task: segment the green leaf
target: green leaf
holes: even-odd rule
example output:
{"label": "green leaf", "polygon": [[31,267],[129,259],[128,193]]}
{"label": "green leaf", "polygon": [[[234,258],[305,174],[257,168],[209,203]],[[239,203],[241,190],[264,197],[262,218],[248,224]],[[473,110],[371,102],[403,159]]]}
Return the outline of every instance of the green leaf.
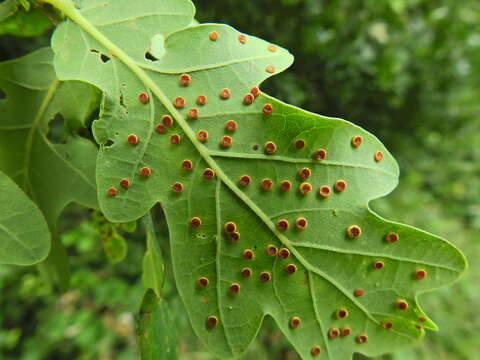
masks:
{"label": "green leaf", "polygon": [[[292,63],[292,56],[285,50],[248,35],[246,37],[227,25],[205,24],[175,31],[175,26],[161,30],[156,24],[177,24],[177,30],[191,23],[193,10],[190,19],[183,17],[191,3],[187,1],[141,2],[123,8],[123,2],[84,1],[78,10],[67,0],[48,0],[72,19],[61,25],[53,35],[56,71],[62,79],[87,81],[104,91],[102,118],[94,123],[94,134],[101,146],[96,170],[100,205],[109,220],[123,222],[139,218],[157,202],[162,202],[170,231],[173,262],[178,287],[194,328],[209,349],[222,359],[239,356],[254,338],[265,315],[271,315],[302,357],[309,360],[320,349],[322,359],[350,359],[354,352],[372,355],[390,352],[413,343],[424,334],[423,327],[437,329],[416,301],[419,294],[455,281],[467,266],[461,252],[441,238],[402,224],[385,221],[367,207],[371,200],[390,193],[398,183],[398,165],[377,138],[347,121],[316,115],[281,102],[262,93],[249,105],[244,104],[244,95],[274,72],[282,71]],[[173,117],[173,127],[166,127],[166,133],[156,132],[164,114]],[[172,102],[177,96],[186,99],[186,107],[177,109]],[[234,221],[238,234],[226,233],[223,225]],[[230,133],[224,124],[229,120],[234,120],[239,128]],[[232,147],[219,146],[224,135],[233,139]],[[262,179],[271,179],[273,186],[269,191],[261,188]],[[181,74],[190,74],[190,86],[180,85]],[[413,275],[417,270],[425,270],[429,274],[421,281]],[[207,142],[197,140],[197,132],[208,131]],[[231,96],[224,100],[219,95],[222,89],[230,88]],[[208,96],[206,105],[195,104],[198,95]],[[205,168],[211,168],[216,175],[212,179],[205,178]],[[292,189],[282,192],[280,184],[289,180]],[[199,110],[199,118],[189,119],[191,109]],[[361,146],[353,146],[352,138],[362,136]],[[354,225],[361,229],[361,236],[352,238]],[[290,227],[283,232],[281,219],[287,219]],[[127,189],[119,186],[122,178],[130,181]],[[309,225],[301,231],[299,228],[304,217]],[[177,134],[182,141],[172,144],[172,136]],[[250,249],[254,255],[251,260],[244,258]],[[139,140],[133,145],[126,140]],[[313,190],[303,195],[300,190]],[[390,243],[397,235],[400,240]]]}
{"label": "green leaf", "polygon": [[153,290],[149,289],[145,292],[137,322],[139,347],[142,360],[177,360],[176,343],[176,331],[174,322],[166,302],[159,298],[157,296]]}
{"label": "green leaf", "polygon": [[0,187],[2,190],[0,193],[0,263],[6,264],[25,265],[31,265],[42,260],[47,256],[50,246],[50,234],[45,220],[42,214],[38,208],[11,179],[2,172],[0,172]]}
{"label": "green leaf", "polygon": [[60,282],[62,289],[67,286],[68,272],[66,254],[57,235],[56,224],[58,217],[68,203],[74,202],[93,208],[97,207],[95,179],[95,163],[98,149],[90,140],[70,134],[60,143],[53,143],[48,139],[49,123],[55,118],[62,118],[67,122],[73,124],[84,123],[98,102],[96,90],[87,84],[76,82],[59,82],[55,75],[52,62],[53,54],[48,47],[18,59],[0,63],[0,88],[6,97],[0,101],[0,169],[13,179],[38,206],[43,213],[52,234],[53,242],[52,251],[46,263],[54,272],[52,276],[54,282]]}
{"label": "green leaf", "polygon": [[39,36],[46,32],[53,25],[51,20],[37,9],[33,8],[28,11],[18,10],[17,1],[10,1],[8,0],[1,4],[0,11],[0,35],[5,35],[7,34],[16,36],[29,37]]}
{"label": "green leaf", "polygon": [[16,13],[18,9],[17,2],[17,0],[7,0],[1,3],[0,4],[0,22],[3,21]]}
{"label": "green leaf", "polygon": [[152,289],[157,296],[160,297],[164,281],[164,271],[165,269],[160,247],[156,236],[152,220],[150,214],[148,214],[143,217],[143,223],[146,231],[147,249],[143,261],[143,268],[142,279],[144,286],[148,289]]}
{"label": "green leaf", "polygon": [[125,259],[127,252],[127,244],[125,239],[117,232],[117,228],[121,228],[121,224],[112,223],[107,220],[102,213],[98,211],[94,211],[92,214],[92,218],[94,225],[97,230],[105,252],[107,259],[109,263],[114,264],[120,262]]}

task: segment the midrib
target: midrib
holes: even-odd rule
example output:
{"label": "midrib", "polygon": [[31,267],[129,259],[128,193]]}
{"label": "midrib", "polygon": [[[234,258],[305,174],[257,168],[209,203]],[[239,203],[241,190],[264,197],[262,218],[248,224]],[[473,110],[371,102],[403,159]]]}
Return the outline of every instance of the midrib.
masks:
{"label": "midrib", "polygon": [[160,101],[175,119],[186,135],[206,162],[215,172],[217,177],[247,205],[269,228],[291,252],[307,270],[320,276],[330,282],[361,310],[372,322],[379,323],[369,312],[365,307],[361,304],[345,289],[327,274],[315,268],[307,261],[303,257],[292,245],[286,236],[277,230],[276,226],[270,219],[247,195],[243,193],[229,177],[225,173],[209,153],[206,147],[196,140],[196,136],[183,117],[170,101],[166,95],[148,75],[124,51],[113,43],[105,36],[78,11],[70,0],[43,0],[51,4],[59,9],[73,21],[79,25],[82,29],[108,49],[112,54],[126,65]]}

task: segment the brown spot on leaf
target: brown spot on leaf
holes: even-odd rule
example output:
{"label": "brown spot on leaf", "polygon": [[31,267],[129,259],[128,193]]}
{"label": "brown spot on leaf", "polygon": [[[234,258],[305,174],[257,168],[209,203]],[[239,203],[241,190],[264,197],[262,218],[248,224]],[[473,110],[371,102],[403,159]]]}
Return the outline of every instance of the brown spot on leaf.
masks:
{"label": "brown spot on leaf", "polygon": [[232,120],[228,120],[225,124],[225,130],[230,131],[228,132],[233,132],[237,130],[238,126],[236,121]]}
{"label": "brown spot on leaf", "polygon": [[361,235],[362,234],[361,229],[359,226],[355,225],[352,225],[347,228],[346,233],[349,238],[354,239],[359,238]]}
{"label": "brown spot on leaf", "polygon": [[351,143],[353,147],[358,147],[362,144],[363,140],[364,139],[360,136],[354,136],[353,138],[352,136]]}
{"label": "brown spot on leaf", "polygon": [[190,75],[186,74],[181,74],[179,78],[179,84],[182,86],[189,86],[192,80]]}
{"label": "brown spot on leaf", "polygon": [[119,183],[122,188],[127,189],[130,187],[131,183],[129,179],[124,179],[120,180],[120,183]]}
{"label": "brown spot on leaf", "polygon": [[215,173],[213,169],[208,168],[206,169],[205,169],[203,173],[203,177],[206,179],[210,179],[209,180],[214,178],[215,177]]}
{"label": "brown spot on leaf", "polygon": [[290,251],[286,248],[281,248],[279,251],[278,256],[283,259],[287,259],[290,255]]}
{"label": "brown spot on leaf", "polygon": [[193,217],[190,221],[190,226],[195,229],[197,229],[201,227],[202,223],[201,219],[198,217]]}
{"label": "brown spot on leaf", "polygon": [[141,176],[145,177],[149,177],[151,174],[151,169],[148,167],[142,167],[139,172]]}
{"label": "brown spot on leaf", "polygon": [[137,135],[133,134],[129,134],[131,135],[128,135],[127,140],[128,144],[133,146],[138,144],[139,140]]}
{"label": "brown spot on leaf", "polygon": [[324,149],[317,149],[312,156],[314,160],[316,160],[320,161],[325,159],[327,155],[327,151]]}
{"label": "brown spot on leaf", "polygon": [[197,140],[201,142],[204,142],[208,140],[208,132],[204,130],[199,130],[197,133]]}
{"label": "brown spot on leaf", "polygon": [[139,102],[143,104],[147,104],[149,101],[149,94],[146,92],[141,92],[138,96],[138,98]]}
{"label": "brown spot on leaf", "polygon": [[177,182],[172,185],[172,191],[175,193],[179,193],[183,192],[184,188],[184,185],[182,183],[178,182]]}
{"label": "brown spot on leaf", "polygon": [[183,108],[185,106],[186,102],[184,98],[182,97],[176,97],[173,102],[173,103],[176,108]]}
{"label": "brown spot on leaf", "polygon": [[171,134],[170,140],[171,144],[176,145],[178,145],[181,141],[181,137],[177,134],[173,134],[172,136]]}

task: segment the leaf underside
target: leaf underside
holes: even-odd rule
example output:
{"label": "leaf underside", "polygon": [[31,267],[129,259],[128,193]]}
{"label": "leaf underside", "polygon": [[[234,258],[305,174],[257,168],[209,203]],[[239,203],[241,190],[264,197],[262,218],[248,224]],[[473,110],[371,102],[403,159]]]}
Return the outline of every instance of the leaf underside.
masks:
{"label": "leaf underside", "polygon": [[[84,138],[67,134],[61,143],[55,143],[49,140],[49,123],[56,118],[64,120],[65,126],[74,129],[82,126],[98,102],[96,89],[89,85],[77,82],[60,82],[56,77],[53,67],[53,53],[50,48],[45,48],[18,59],[0,64],[0,88],[7,96],[0,101],[0,169],[10,176],[38,206],[46,219],[53,238],[53,249],[46,263],[58,272],[55,276],[66,283],[65,255],[56,233],[56,223],[58,217],[68,203],[76,202],[88,207],[97,207],[95,177],[95,166],[97,151],[95,144]],[[50,244],[43,244],[48,251]]]}
{"label": "leaf underside", "polygon": [[[193,5],[187,0],[146,1],[138,2],[82,0],[77,10],[66,4],[63,9],[71,19],[57,29],[53,38],[56,71],[61,79],[85,81],[98,87],[104,93],[101,116],[94,124],[94,135],[101,146],[97,164],[97,182],[100,207],[110,221],[124,222],[139,218],[158,202],[162,202],[168,222],[176,282],[195,331],[213,353],[222,358],[235,357],[244,352],[255,336],[265,315],[272,317],[303,358],[350,359],[353,352],[373,355],[392,351],[414,342],[424,334],[424,327],[435,329],[435,325],[420,308],[416,298],[418,294],[454,281],[465,268],[464,257],[445,240],[408,226],[386,221],[370,211],[367,202],[389,193],[398,183],[398,167],[394,159],[374,136],[346,121],[316,115],[283,103],[262,93],[249,105],[244,104],[244,95],[271,75],[287,68],[293,60],[288,52],[252,36],[245,36],[229,26],[217,24],[190,26],[194,13]],[[233,243],[223,227],[226,222],[234,222],[241,239]],[[155,130],[164,115],[171,115],[174,123],[163,135]],[[269,244],[278,249],[288,249],[289,258],[268,255]],[[360,238],[350,239],[345,232],[352,225],[361,227]],[[347,329],[352,334],[331,339],[332,329]],[[332,194],[324,199],[316,190],[321,186],[329,186]],[[297,230],[294,223],[303,217],[309,222],[305,230]],[[233,119],[239,127],[233,133],[225,129],[225,122]],[[285,218],[290,224],[286,232],[277,229],[277,221]],[[174,108],[173,101],[177,96],[186,99],[185,108]],[[178,83],[181,74],[190,74],[191,82],[187,87]],[[291,181],[292,189],[283,193],[278,187],[283,180]],[[315,160],[311,157],[319,149],[326,149],[325,160]],[[234,143],[228,148],[220,146],[222,136],[230,136]],[[269,178],[274,186],[269,190],[261,190],[260,181]],[[298,189],[302,183],[310,184],[313,190],[304,196]],[[200,142],[195,136],[201,130],[208,131],[208,141]],[[344,180],[347,185],[344,191],[333,191],[337,180]],[[263,149],[267,142],[275,143],[276,151],[268,155]],[[420,281],[412,275],[420,268],[429,275]],[[400,239],[389,244],[384,237],[393,231]],[[298,171],[308,167],[312,175],[300,180]],[[360,135],[364,141],[357,147],[351,145],[351,138]],[[214,169],[215,177],[207,180],[203,175],[206,168]],[[218,96],[225,87],[232,93],[228,100]],[[199,95],[207,95],[206,105],[197,105],[196,100]],[[188,113],[192,108],[200,111],[197,119],[189,119]],[[400,298],[408,303],[408,309],[399,310],[397,302]],[[190,224],[193,217],[201,219],[201,227],[194,228]],[[242,187],[239,181],[245,175],[250,176],[250,184]],[[242,254],[248,249],[254,253],[253,259],[247,261]],[[139,142],[132,146],[126,140],[133,133]],[[208,287],[198,286],[198,278],[208,278]],[[150,97],[146,104],[138,100],[143,91]],[[131,185],[125,190],[119,184],[122,179],[128,179]],[[151,170],[150,176],[142,176],[139,170],[146,167]],[[272,114],[263,114],[266,103],[273,107]],[[184,170],[184,160],[191,160],[192,170]],[[374,261],[384,263],[382,270],[371,267]],[[289,274],[285,269],[287,265],[295,265],[295,273]],[[252,276],[244,278],[240,273],[247,267]],[[182,141],[173,145],[171,135],[178,135]],[[375,152],[382,152],[383,160],[374,160]],[[342,308],[349,313],[343,318],[337,314]],[[363,289],[363,296],[355,297],[354,290]],[[239,284],[239,292],[233,295],[230,289]],[[298,328],[291,324],[296,316],[300,321]],[[306,145],[299,149],[295,144],[302,139]],[[382,324],[393,324],[387,331]],[[212,31],[219,36],[212,41]]]}

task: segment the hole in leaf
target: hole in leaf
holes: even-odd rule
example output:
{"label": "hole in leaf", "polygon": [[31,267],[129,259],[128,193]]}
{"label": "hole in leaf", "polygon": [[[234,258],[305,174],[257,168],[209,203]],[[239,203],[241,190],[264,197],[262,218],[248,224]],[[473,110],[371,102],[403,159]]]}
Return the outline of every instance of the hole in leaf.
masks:
{"label": "hole in leaf", "polygon": [[95,53],[99,53],[99,51],[95,49],[90,49],[91,52]]}
{"label": "hole in leaf", "polygon": [[64,117],[58,112],[50,122],[49,121],[48,128],[47,139],[53,143],[65,143],[68,134]]}
{"label": "hole in leaf", "polygon": [[258,144],[254,144],[252,147],[253,150],[258,150],[259,149],[259,145]]}
{"label": "hole in leaf", "polygon": [[158,61],[158,59],[149,52],[146,52],[145,55],[145,59],[146,59],[150,61]]}
{"label": "hole in leaf", "polygon": [[100,60],[101,59],[103,63],[106,63],[112,59],[108,56],[102,53],[100,56]]}
{"label": "hole in leaf", "polygon": [[0,90],[0,100],[4,99],[8,96],[7,95],[1,88]]}
{"label": "hole in leaf", "polygon": [[115,143],[111,140],[108,140],[104,145],[105,147],[109,147],[113,145]]}

